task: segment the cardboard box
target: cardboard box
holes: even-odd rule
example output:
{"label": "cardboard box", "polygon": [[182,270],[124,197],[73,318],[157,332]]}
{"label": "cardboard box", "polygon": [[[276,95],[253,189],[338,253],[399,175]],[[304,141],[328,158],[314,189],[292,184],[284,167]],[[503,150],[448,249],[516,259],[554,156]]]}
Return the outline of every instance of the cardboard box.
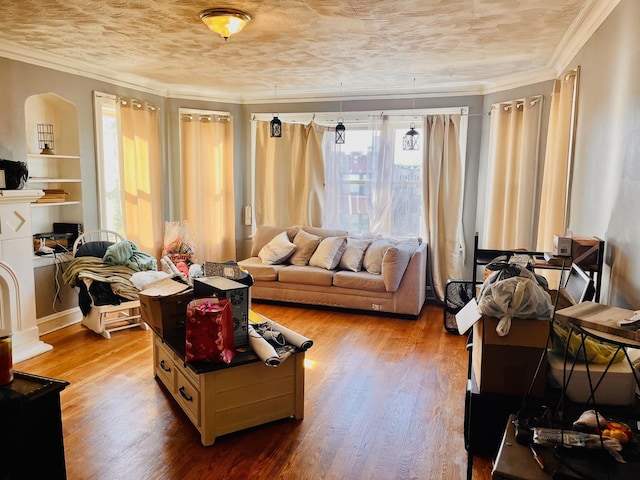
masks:
{"label": "cardboard box", "polygon": [[572,238],[558,235],[554,235],[553,244],[553,256],[571,256],[572,252]]}
{"label": "cardboard box", "polygon": [[168,278],[149,285],[139,293],[140,306],[142,319],[158,334],[164,338],[176,336],[185,329],[186,313],[187,305],[193,298],[193,291],[189,286]]}
{"label": "cardboard box", "polygon": [[227,298],[231,299],[234,329],[234,342],[236,348],[248,345],[248,321],[249,299],[249,287],[233,280],[217,276],[210,277],[202,277],[194,279],[194,296],[198,298],[216,296],[219,298]]}
{"label": "cardboard box", "polygon": [[[539,362],[547,346],[550,329],[550,321],[542,319],[512,319],[510,333],[501,338],[495,331],[499,320],[495,318],[483,316],[473,326],[472,366],[480,393],[494,393],[523,396],[527,393],[533,379]],[[543,398],[545,393],[547,364],[545,355],[531,393],[532,397]]]}
{"label": "cardboard box", "polygon": [[598,238],[594,237],[574,236],[572,244],[572,259],[575,264],[587,271],[597,269],[598,264],[599,246],[600,242]]}
{"label": "cardboard box", "polygon": [[613,363],[605,373],[608,364],[589,364],[589,375],[585,363],[577,361],[573,366],[573,359],[567,359],[566,373],[563,356],[550,351],[548,355],[550,373],[558,388],[562,387],[563,379],[567,382],[565,393],[570,400],[577,403],[584,403],[590,401],[591,393],[589,381],[590,376],[592,386],[597,388],[595,392],[595,404],[600,405],[613,405],[628,406],[634,404],[636,385],[634,375],[626,359]]}

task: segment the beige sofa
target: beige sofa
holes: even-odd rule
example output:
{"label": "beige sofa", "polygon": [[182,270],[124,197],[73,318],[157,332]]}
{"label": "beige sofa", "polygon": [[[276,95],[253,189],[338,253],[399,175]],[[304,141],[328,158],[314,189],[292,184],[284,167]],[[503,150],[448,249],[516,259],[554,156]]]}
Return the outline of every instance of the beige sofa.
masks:
{"label": "beige sofa", "polygon": [[380,312],[417,317],[425,301],[427,257],[427,244],[417,238],[399,239],[381,236],[369,238],[351,236],[345,231],[323,229],[312,227],[298,227],[284,228],[263,226],[258,227],[252,242],[251,257],[237,263],[252,274],[254,281],[251,291],[252,299],[286,302]]}

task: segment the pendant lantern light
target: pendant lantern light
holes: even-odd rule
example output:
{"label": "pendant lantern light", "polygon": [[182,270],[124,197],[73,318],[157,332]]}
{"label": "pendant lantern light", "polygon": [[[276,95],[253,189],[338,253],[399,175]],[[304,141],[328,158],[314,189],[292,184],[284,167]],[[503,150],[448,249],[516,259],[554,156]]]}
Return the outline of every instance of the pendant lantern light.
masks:
{"label": "pendant lantern light", "polygon": [[273,118],[270,123],[270,137],[275,138],[281,138],[282,134],[282,126],[281,122],[278,117],[277,108],[277,88],[274,84],[274,109]]}
{"label": "pendant lantern light", "polygon": [[345,142],[345,134],[346,128],[343,123],[344,119],[342,117],[338,117],[337,122],[338,122],[335,128],[335,143],[338,144],[344,144]]}
{"label": "pendant lantern light", "polygon": [[[419,144],[420,138],[419,134],[415,129],[415,125],[412,121],[410,125],[410,130],[404,135],[403,140],[403,150],[419,150]],[[412,112],[415,108],[415,76],[414,78],[414,86],[412,102]]]}
{"label": "pendant lantern light", "polygon": [[335,128],[335,144],[345,144],[345,136],[346,128],[343,123],[344,119],[341,114],[342,114],[342,83],[341,81],[340,94],[340,115],[337,119],[337,124]]}

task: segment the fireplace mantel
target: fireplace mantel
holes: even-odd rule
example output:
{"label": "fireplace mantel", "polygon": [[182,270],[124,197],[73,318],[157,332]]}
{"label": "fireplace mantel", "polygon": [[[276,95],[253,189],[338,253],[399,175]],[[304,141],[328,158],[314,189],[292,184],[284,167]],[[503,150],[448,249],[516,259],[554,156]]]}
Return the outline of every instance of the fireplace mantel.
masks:
{"label": "fireplace mantel", "polygon": [[45,194],[42,190],[0,190],[0,324],[2,329],[10,329],[12,333],[13,359],[14,363],[21,361],[52,349],[50,345],[40,341],[36,317],[34,272],[33,271],[33,248],[31,222],[31,204]]}

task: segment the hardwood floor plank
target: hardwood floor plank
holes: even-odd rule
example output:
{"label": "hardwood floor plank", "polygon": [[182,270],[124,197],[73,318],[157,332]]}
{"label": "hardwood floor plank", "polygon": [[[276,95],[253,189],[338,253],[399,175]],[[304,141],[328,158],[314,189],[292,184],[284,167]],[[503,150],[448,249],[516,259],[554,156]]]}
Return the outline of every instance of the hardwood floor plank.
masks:
{"label": "hardwood floor plank", "polygon": [[[341,479],[357,480],[416,479],[465,479],[467,458],[463,437],[463,418],[467,363],[464,338],[445,333],[442,324],[442,309],[428,304],[417,321],[357,313],[256,303],[253,309],[315,340],[308,352],[305,387],[305,416],[303,420],[286,419],[217,438],[213,446],[202,447],[198,432],[162,385],[153,377],[152,332],[134,329],[114,333],[109,341],[77,324],[42,337],[54,350],[15,365],[16,370],[62,379],[71,383],[61,394],[67,475],[69,479],[252,479]],[[491,466],[489,459],[474,459],[474,479],[489,479]]]}

